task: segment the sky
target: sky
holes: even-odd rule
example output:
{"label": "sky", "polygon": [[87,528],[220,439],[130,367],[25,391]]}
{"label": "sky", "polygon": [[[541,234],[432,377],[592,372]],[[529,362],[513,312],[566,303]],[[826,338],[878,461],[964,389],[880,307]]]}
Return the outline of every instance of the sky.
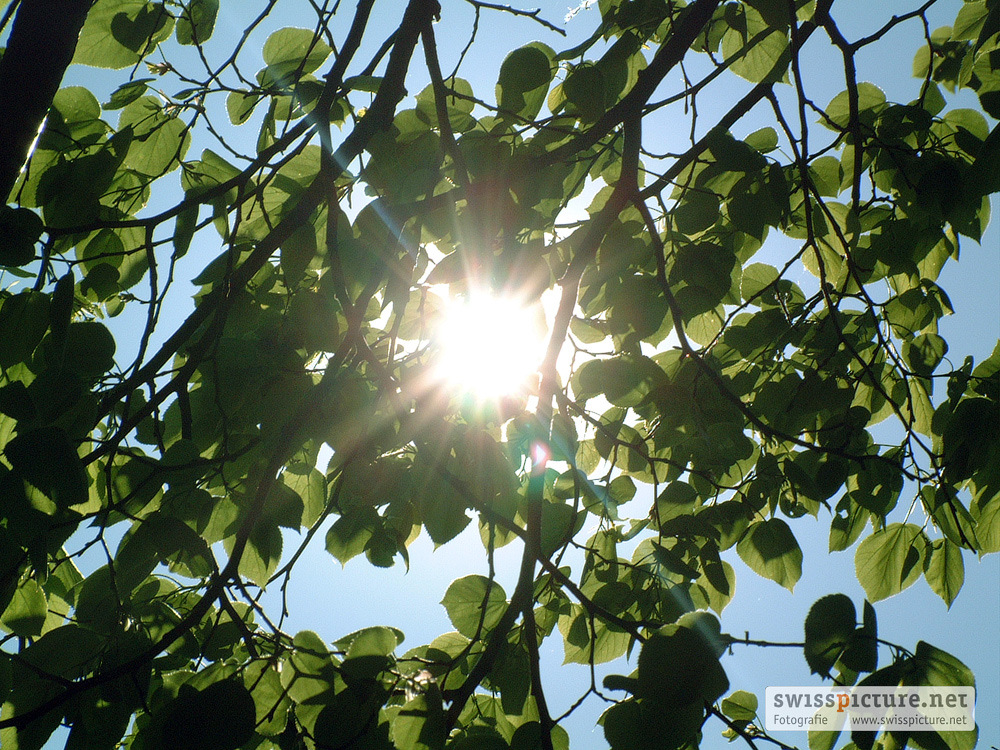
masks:
{"label": "sky", "polygon": [[[343,567],[317,544],[300,560],[287,592],[291,614],[285,630],[313,629],[330,641],[365,625],[392,624],[407,633],[401,652],[452,629],[440,601],[453,577],[486,572],[486,559],[474,525],[462,535],[437,551],[424,535],[411,548],[409,573],[401,563],[390,569],[372,568],[362,556]],[[1000,573],[1000,555],[978,561],[966,554],[966,586],[949,610],[922,580],[898,596],[877,604],[881,637],[912,649],[920,639],[946,649],[970,666],[978,677],[980,748],[1000,745]],[[737,571],[737,595],[721,617],[724,632],[778,641],[801,640],[803,623],[810,604],[823,595],[839,592],[849,595],[860,612],[864,594],[854,577],[853,550],[827,555],[828,516],[822,515],[818,521],[806,518],[791,525],[805,553],[803,575],[793,594],[749,571],[732,550],[723,555]],[[982,361],[1000,338],[1000,227],[995,219],[980,246],[963,239],[961,263],[947,265],[940,283],[948,291],[957,313],[941,322],[941,332],[951,347],[948,359],[957,365],[967,353]],[[566,27],[571,37],[565,42],[526,19],[517,20],[484,11],[479,37],[461,71],[477,91],[491,92],[501,60],[508,51],[536,37],[559,49],[587,36],[597,22],[597,7],[580,12]],[[736,647],[722,659],[733,689],[750,689],[762,699],[766,685],[816,685],[799,650]],[[879,49],[893,52],[878,58],[862,53],[858,70],[885,90],[891,100],[909,101],[917,95],[918,81],[911,76],[912,56],[920,39],[920,24],[908,24],[892,34]],[[562,644],[557,632],[542,645],[547,694],[554,715],[565,709],[590,684],[588,668],[577,665],[562,666]],[[837,0],[833,13],[850,40],[915,4],[895,1]],[[446,72],[452,68],[470,29],[471,7],[458,0],[444,0],[444,18],[436,30]],[[844,88],[836,63],[807,47],[804,59],[808,89],[820,105]],[[565,722],[574,750],[608,747],[595,720],[603,707],[593,696]],[[261,0],[223,3],[216,35],[232,39],[263,6]],[[508,593],[514,588],[520,545],[511,545],[497,552],[498,579]],[[72,69],[66,83],[100,89],[120,75],[80,67]],[[374,36],[380,41],[398,18],[402,2],[376,3]],[[220,249],[196,244],[178,273],[195,272]],[[704,123],[725,111],[740,91],[730,96],[698,100]],[[931,28],[950,23],[961,2],[945,0],[933,11]],[[537,0],[547,18],[561,25],[568,9],[562,1]],[[710,721],[702,748],[726,747],[718,721]],[[109,322],[122,336],[123,354],[136,333],[129,319]],[[279,25],[296,25],[295,13],[285,12],[267,23],[260,39]],[[762,124],[752,113],[733,130],[741,138]],[[173,314],[180,320],[188,311],[182,298],[192,290],[182,284]],[[779,733],[776,737],[805,749],[804,735]],[[251,151],[256,129],[251,123],[239,131]],[[616,663],[599,671],[629,673],[636,664]],[[687,138],[686,123],[676,133],[664,132],[664,139]],[[341,40],[346,32],[347,15],[334,32]],[[278,605],[280,593],[274,586],[266,597]],[[370,54],[377,41],[365,44],[358,59]],[[286,550],[296,546],[295,534],[287,534]],[[968,96],[957,105],[976,106]],[[188,156],[200,153],[197,142]]]}

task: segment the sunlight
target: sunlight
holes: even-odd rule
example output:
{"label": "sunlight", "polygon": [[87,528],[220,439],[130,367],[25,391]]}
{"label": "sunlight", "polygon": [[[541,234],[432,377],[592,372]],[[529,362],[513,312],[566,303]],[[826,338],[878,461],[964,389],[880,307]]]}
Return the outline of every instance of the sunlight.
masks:
{"label": "sunlight", "polygon": [[439,348],[439,357],[436,368],[442,380],[455,389],[485,400],[524,393],[530,389],[544,353],[544,329],[540,304],[526,306],[518,300],[470,290],[465,297],[450,301],[434,338]]}

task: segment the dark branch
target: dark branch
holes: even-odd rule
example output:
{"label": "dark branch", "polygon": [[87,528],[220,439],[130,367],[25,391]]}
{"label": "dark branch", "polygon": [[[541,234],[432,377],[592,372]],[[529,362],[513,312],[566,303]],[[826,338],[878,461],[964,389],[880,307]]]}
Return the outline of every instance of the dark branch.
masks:
{"label": "dark branch", "polygon": [[0,141],[0,196],[6,201],[28,156],[30,148],[40,129],[65,72],[73,57],[79,35],[93,0],[30,0],[19,4],[5,53],[0,60],[0,109],[4,122],[4,136]]}

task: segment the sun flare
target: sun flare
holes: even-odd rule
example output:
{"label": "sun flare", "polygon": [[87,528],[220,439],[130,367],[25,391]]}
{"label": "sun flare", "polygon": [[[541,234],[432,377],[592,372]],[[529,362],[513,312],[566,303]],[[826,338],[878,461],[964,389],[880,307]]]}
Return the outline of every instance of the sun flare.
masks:
{"label": "sun flare", "polygon": [[540,366],[544,351],[544,329],[540,305],[528,306],[513,298],[500,297],[487,293],[470,293],[463,298],[450,300],[435,337],[439,353],[436,368],[441,378],[450,387],[482,399],[493,399],[525,392]]}

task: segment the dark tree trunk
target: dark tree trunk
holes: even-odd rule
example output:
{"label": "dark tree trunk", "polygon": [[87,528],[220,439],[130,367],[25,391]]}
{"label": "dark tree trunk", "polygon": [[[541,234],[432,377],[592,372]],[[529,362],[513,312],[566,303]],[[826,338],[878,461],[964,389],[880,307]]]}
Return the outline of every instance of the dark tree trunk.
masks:
{"label": "dark tree trunk", "polygon": [[5,54],[0,61],[0,129],[4,134],[0,141],[0,196],[6,201],[65,72],[73,57],[79,35],[93,0],[22,0],[16,14]]}

